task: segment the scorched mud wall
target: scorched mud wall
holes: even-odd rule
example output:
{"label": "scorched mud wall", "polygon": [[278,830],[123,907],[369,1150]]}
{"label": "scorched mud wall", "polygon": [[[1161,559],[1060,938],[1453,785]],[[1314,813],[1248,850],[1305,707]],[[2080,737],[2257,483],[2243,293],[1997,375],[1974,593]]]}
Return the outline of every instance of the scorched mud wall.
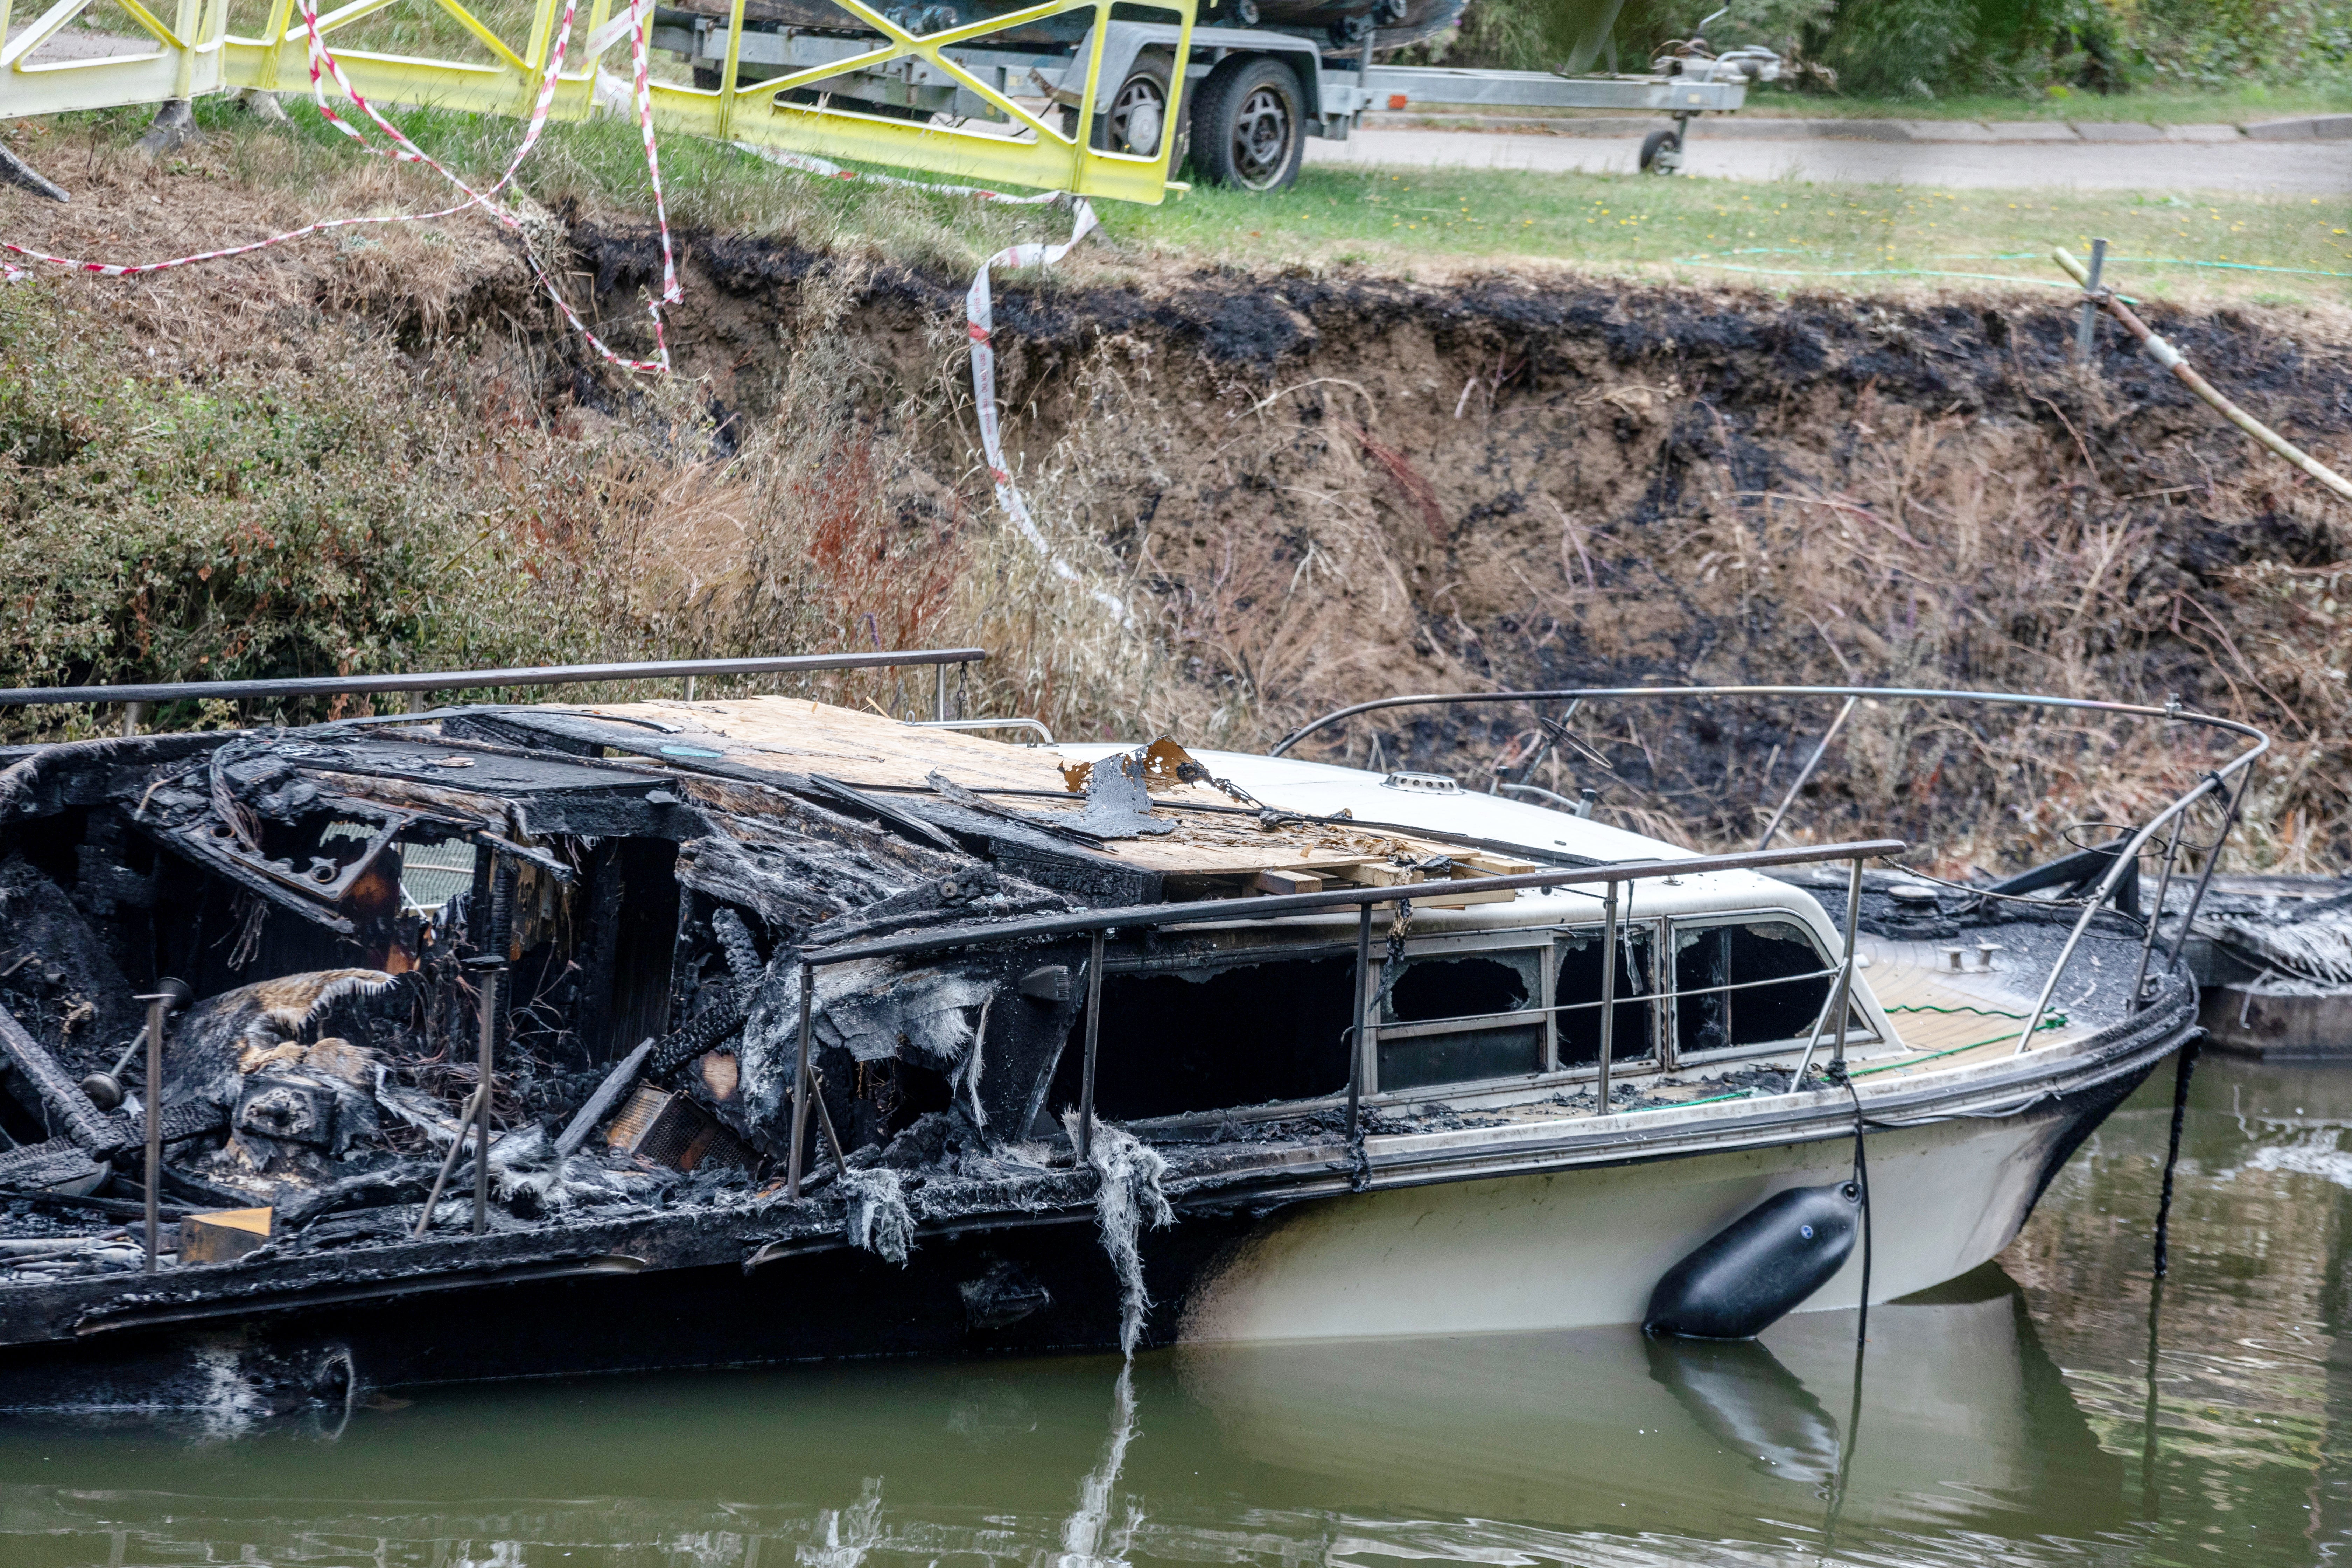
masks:
{"label": "scorched mud wall", "polygon": [[[695,243],[687,359],[751,443],[789,426],[830,508],[864,485],[878,522],[957,565],[936,626],[999,647],[993,697],[1087,737],[1175,728],[1194,742],[1257,746],[1327,708],[1394,691],[1604,684],[1871,682],[2182,700],[2265,724],[2284,746],[2249,809],[2262,855],[2297,865],[2344,852],[2345,635],[2337,628],[2343,509],[2263,456],[2107,331],[2092,375],[2070,368],[2064,295],[1853,300],[1494,274],[1419,284],[1381,278],[1209,272],[998,286],[998,370],[1009,450],[1062,574],[1003,524],[976,463],[958,278],[937,278],[709,236]],[[1826,831],[1874,822],[1927,834],[1990,863],[2048,851],[2071,822],[2129,816],[2210,758],[2147,729],[2013,722],[2007,715],[1867,709],[1800,815]],[[1555,755],[1535,783],[1597,786],[1622,820],[1734,842],[1750,836],[1835,705],[1817,702],[1588,713],[1595,756]],[[2157,327],[2257,413],[2340,464],[2352,458],[2352,359],[2342,323],[2242,311],[2192,315],[2156,309]],[[1529,721],[1525,711],[1420,710],[1311,743],[1307,753],[1447,771],[1474,785]],[[644,237],[583,230],[578,240],[615,300],[654,276]]]}

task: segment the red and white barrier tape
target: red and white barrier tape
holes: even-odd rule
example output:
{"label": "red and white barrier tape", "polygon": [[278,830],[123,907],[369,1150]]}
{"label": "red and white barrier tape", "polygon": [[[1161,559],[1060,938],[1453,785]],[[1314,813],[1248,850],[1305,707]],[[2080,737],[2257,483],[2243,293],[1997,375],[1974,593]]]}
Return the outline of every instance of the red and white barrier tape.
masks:
{"label": "red and white barrier tape", "polygon": [[[1003,454],[995,384],[992,271],[996,267],[1049,266],[1061,259],[1099,225],[1087,201],[1059,192],[1016,197],[982,187],[935,184],[849,170],[815,157],[738,142],[737,147],[774,163],[828,177],[971,197],[1005,205],[1069,203],[1075,222],[1068,240],[1056,244],[1032,242],[1010,247],[990,257],[979,268],[965,297],[975,403],[986,464],[999,501],[1024,538],[1058,576],[1084,586],[1083,575],[1057,554],[1038,527],[1011,474]],[[1100,587],[1088,587],[1089,595],[1118,616],[1122,626],[1131,625],[1131,614],[1124,602]]]}
{"label": "red and white barrier tape", "polygon": [[[91,274],[132,277],[245,255],[329,230],[356,226],[432,221],[478,207],[523,238],[523,253],[535,279],[569,323],[607,362],[630,370],[664,374],[672,369],[661,307],[682,302],[652,120],[647,38],[652,0],[639,0],[589,36],[585,51],[593,63],[626,28],[632,38],[633,97],[655,201],[663,259],[662,290],[647,306],[656,345],[656,359],[642,362],[617,354],[583,321],[543,269],[519,215],[494,198],[512,182],[545,129],[579,2],[567,0],[524,136],[499,181],[479,192],[417,146],[355,89],[321,37],[315,0],[301,0],[314,102],[322,116],[366,153],[429,166],[467,197],[461,204],[435,212],[325,220],[251,243],[149,263],[121,265],[62,258],[0,239],[0,251]],[[1055,553],[1034,520],[1004,459],[995,391],[992,270],[995,267],[1049,266],[1062,258],[1098,225],[1090,203],[1057,191],[1017,197],[982,187],[930,183],[854,171],[805,154],[736,142],[737,146],[767,161],[824,176],[974,198],[1010,205],[1070,203],[1074,220],[1070,237],[1058,244],[1031,242],[1006,247],[982,263],[966,297],[975,401],[986,462],[1000,503],[1030,544],[1065,580],[1083,584],[1081,574]],[[380,147],[335,111],[325,93],[326,78],[381,131],[387,145]],[[1087,591],[1128,625],[1132,616],[1118,597],[1097,586]],[[0,281],[16,282],[30,274],[0,260]]]}
{"label": "red and white barrier tape", "polygon": [[[655,360],[627,359],[610,349],[566,300],[532,250],[521,216],[494,198],[510,184],[544,132],[576,14],[578,0],[567,0],[524,136],[499,181],[480,192],[420,149],[357,90],[322,39],[315,0],[301,0],[314,100],[323,118],[368,153],[432,167],[467,198],[453,206],[430,212],[327,220],[249,243],[150,263],[113,264],[58,257],[0,239],[0,251],[94,275],[128,278],[245,255],[332,229],[359,226],[438,220],[478,207],[523,238],[524,255],[534,278],[574,330],[607,362],[632,370],[660,373],[671,368],[660,309],[682,301],[660,180],[651,112],[646,34],[652,5],[640,0],[588,40],[595,53],[617,39],[616,24],[626,24],[632,36],[635,100],[659,226],[664,265],[662,292],[648,305],[657,350]],[[373,146],[365,133],[338,114],[326,97],[325,77],[382,132],[388,146]],[[29,275],[26,270],[0,261],[0,281],[16,281]]]}

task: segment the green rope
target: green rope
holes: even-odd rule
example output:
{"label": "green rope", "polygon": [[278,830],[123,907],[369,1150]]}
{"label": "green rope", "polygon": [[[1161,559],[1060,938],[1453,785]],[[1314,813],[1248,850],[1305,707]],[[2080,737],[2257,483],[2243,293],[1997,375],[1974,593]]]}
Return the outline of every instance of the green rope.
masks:
{"label": "green rope", "polygon": [[1948,1006],[1930,1005],[1896,1005],[1884,1007],[1888,1014],[1904,1013],[1924,1013],[1948,1015],[1963,1014],[1989,1016],[1998,1016],[2023,1020],[2027,1015],[2018,1012],[1966,1005]]}
{"label": "green rope", "polygon": [[1754,1097],[1755,1090],[1738,1090],[1724,1094],[1685,1101],[1676,1101],[1629,1108],[1628,1113],[1687,1108]]}
{"label": "green rope", "polygon": [[[1849,1077],[1857,1077],[1912,1067],[1920,1063],[1999,1043],[2012,1037],[2006,1034],[1922,1055],[1865,1068],[1850,1069]],[[2044,1030],[2065,1026],[2069,1021],[2063,1014],[2053,1014],[2046,1016],[2036,1029]],[[1996,1016],[2022,1017],[2013,1014],[2000,1014]]]}
{"label": "green rope", "polygon": [[[2000,1042],[2011,1037],[2004,1035],[1895,1061],[1850,1070],[1849,1076],[1857,1077],[1900,1068]],[[1755,1097],[1757,1090],[1744,1089],[1706,1098],[1631,1108],[1625,1113],[1683,1109]],[[1885,1008],[1885,1012],[1926,1012],[1946,1014],[1966,1013],[2023,1019],[2024,1014],[1967,1006],[1947,1007],[1926,1005],[1911,1005]],[[2062,1012],[2046,1015],[2037,1028],[2043,1031],[2066,1026],[2070,1020]]]}

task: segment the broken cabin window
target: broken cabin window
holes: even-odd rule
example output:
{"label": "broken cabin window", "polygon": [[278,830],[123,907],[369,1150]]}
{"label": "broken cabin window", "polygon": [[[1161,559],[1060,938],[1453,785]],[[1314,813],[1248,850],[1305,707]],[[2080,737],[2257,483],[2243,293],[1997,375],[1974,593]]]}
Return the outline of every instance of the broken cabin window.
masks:
{"label": "broken cabin window", "polygon": [[[1555,988],[1558,1066],[1564,1070],[1597,1067],[1601,1040],[1601,953],[1605,928],[1596,925],[1565,931],[1557,943],[1558,967]],[[1649,925],[1623,921],[1619,927],[1612,996],[1614,1017],[1611,1044],[1612,1066],[1654,1058],[1657,1054],[1659,1005],[1653,998],[1659,991],[1654,931]]]}
{"label": "broken cabin window", "polygon": [[1804,1039],[1811,1036],[1826,1009],[1834,983],[1833,965],[1803,927],[1788,919],[1696,925],[1677,922],[1675,934],[1675,1044],[1681,1058]]}
{"label": "broken cabin window", "polygon": [[[1253,1105],[1325,1098],[1344,1093],[1348,1077],[1346,1036],[1352,1024],[1353,958],[1282,959],[1259,963],[1168,973],[1105,973],[1095,1100],[1098,1116],[1120,1121],[1217,1111]],[[1077,1104],[1081,1096],[1084,1041],[1082,1016],[1064,1047],[1046,1103],[1055,1113]]]}
{"label": "broken cabin window", "polygon": [[410,906],[427,914],[437,914],[451,898],[467,890],[473,882],[476,850],[470,843],[461,839],[434,845],[412,844],[403,845],[402,879],[404,895]]}
{"label": "broken cabin window", "polygon": [[1383,1091],[1536,1074],[1545,1069],[1544,967],[1542,949],[1531,948],[1444,952],[1407,958],[1378,1020],[1377,1087]]}

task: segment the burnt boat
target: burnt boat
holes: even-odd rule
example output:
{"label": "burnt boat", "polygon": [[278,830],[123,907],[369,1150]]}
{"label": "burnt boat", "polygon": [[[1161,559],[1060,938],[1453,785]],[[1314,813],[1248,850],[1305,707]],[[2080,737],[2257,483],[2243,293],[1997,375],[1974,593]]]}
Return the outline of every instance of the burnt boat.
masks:
{"label": "burnt boat", "polygon": [[[2168,842],[2155,902],[2162,908],[2186,813],[2242,782],[2265,742],[2245,727],[2162,710],[2054,699],[1885,691],[1843,695],[2069,707],[2210,726],[2251,742],[2126,836],[2011,883],[1962,888],[1864,865],[1905,846],[1872,840],[1711,856],[1442,779],[1177,746],[1020,746],[795,699],[480,707],[297,729],[133,737],[30,749],[1,774],[0,1407],[347,1404],[363,1389],[522,1375],[947,1351],[1095,1349],[1625,1324],[1736,1336],[1782,1312],[1892,1299],[1956,1278],[2003,1248],[2070,1151],[2197,1026],[2197,986],[2137,912],[2142,851]],[[1646,689],[1506,695],[1557,703],[1690,698]]]}

